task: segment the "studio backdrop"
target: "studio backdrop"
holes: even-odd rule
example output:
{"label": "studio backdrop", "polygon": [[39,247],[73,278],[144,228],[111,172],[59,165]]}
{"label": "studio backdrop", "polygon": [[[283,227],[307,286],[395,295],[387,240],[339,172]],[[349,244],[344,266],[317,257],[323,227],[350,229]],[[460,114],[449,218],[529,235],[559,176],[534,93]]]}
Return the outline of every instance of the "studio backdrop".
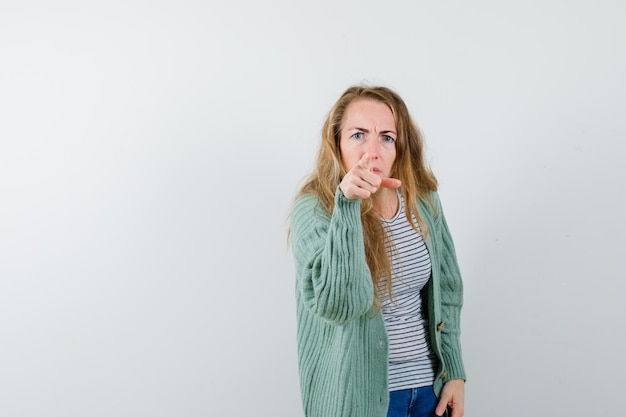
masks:
{"label": "studio backdrop", "polygon": [[313,167],[325,115],[342,92],[352,84],[386,85],[404,97],[426,140],[426,157],[435,173],[465,282],[462,340],[467,371],[466,416],[619,416],[626,362],[624,252],[626,248],[625,158],[626,154],[626,6],[621,1],[316,1],[106,1],[4,1],[0,6],[0,411],[1,417],[274,416],[302,416],[296,356],[295,273],[287,236],[289,210],[300,184]]}

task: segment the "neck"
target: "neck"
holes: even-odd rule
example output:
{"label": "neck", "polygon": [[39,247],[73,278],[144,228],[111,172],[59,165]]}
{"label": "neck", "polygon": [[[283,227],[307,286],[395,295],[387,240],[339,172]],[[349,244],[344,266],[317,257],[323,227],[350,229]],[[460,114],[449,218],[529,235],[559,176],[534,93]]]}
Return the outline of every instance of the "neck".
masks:
{"label": "neck", "polygon": [[373,201],[372,201],[374,210],[378,213],[380,217],[387,219],[393,218],[396,214],[398,210],[399,206],[399,202],[397,193],[396,189],[386,188],[382,188],[372,197]]}

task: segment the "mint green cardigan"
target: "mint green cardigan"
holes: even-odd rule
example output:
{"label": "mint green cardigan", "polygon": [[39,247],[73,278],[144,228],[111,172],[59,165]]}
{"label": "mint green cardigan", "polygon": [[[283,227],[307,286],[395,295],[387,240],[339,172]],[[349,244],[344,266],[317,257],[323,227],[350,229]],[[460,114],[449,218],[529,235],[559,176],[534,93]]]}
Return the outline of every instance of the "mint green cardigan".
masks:
{"label": "mint green cardigan", "polygon": [[[300,385],[304,412],[307,417],[386,417],[389,402],[388,379],[388,341],[382,315],[373,308],[374,292],[370,271],[366,264],[360,210],[360,199],[349,200],[338,190],[335,197],[335,206],[332,216],[328,215],[317,198],[312,195],[304,195],[295,201],[290,218],[291,242],[296,272],[297,336]],[[427,308],[432,347],[440,362],[434,383],[435,392],[439,395],[443,384],[450,379],[466,379],[461,353],[459,321],[462,304],[462,282],[453,244],[437,193],[433,192],[430,196],[435,206],[436,213],[424,198],[419,200],[419,210],[429,229],[426,245],[430,254],[432,266],[431,279],[424,289],[423,298]]]}

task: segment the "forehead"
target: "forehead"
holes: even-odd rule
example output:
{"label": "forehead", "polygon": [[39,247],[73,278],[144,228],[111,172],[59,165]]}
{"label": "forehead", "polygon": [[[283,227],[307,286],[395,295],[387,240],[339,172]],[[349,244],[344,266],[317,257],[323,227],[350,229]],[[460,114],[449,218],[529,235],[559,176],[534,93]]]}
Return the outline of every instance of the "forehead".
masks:
{"label": "forehead", "polygon": [[342,122],[342,127],[350,128],[353,127],[361,127],[363,128],[374,127],[387,130],[395,128],[395,121],[391,109],[385,104],[379,101],[368,99],[356,99],[347,106]]}

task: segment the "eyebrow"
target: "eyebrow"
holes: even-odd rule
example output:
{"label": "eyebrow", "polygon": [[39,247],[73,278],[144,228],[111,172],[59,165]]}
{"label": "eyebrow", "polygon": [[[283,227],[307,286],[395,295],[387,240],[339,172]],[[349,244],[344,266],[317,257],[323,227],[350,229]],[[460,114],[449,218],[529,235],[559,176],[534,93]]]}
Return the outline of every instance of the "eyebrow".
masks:
{"label": "eyebrow", "polygon": [[[359,127],[353,127],[348,129],[349,130],[357,130],[361,131],[365,133],[368,133],[371,132],[367,129]],[[379,132],[382,134],[387,134],[391,133],[397,135],[397,134],[395,131],[391,130],[384,130]]]}

